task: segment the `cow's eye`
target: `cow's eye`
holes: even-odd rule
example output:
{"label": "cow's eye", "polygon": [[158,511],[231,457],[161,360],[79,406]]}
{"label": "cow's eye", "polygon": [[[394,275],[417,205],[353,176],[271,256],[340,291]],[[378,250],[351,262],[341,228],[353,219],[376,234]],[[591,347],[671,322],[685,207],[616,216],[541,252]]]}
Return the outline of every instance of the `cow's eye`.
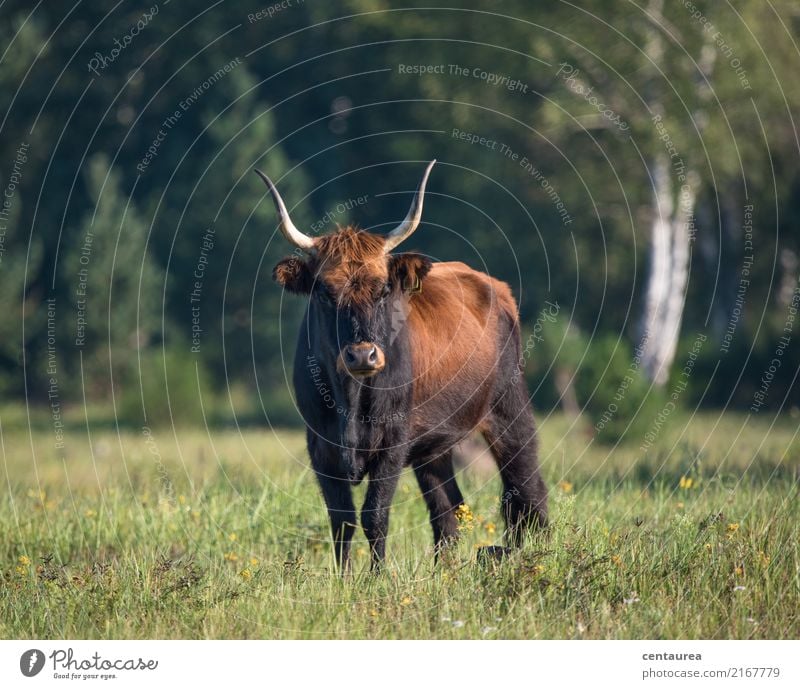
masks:
{"label": "cow's eye", "polygon": [[331,294],[324,288],[320,288],[314,291],[319,301],[323,304],[327,306],[333,306],[335,302]]}

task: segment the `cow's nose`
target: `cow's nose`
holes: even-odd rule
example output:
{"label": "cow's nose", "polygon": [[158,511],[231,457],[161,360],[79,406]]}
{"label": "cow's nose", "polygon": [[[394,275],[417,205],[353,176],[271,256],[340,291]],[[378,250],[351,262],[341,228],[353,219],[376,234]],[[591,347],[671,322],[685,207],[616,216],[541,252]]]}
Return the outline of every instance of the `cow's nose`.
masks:
{"label": "cow's nose", "polygon": [[373,375],[383,369],[385,364],[385,360],[384,355],[380,347],[373,343],[359,343],[348,345],[342,349],[341,360],[347,372],[356,375],[366,376]]}

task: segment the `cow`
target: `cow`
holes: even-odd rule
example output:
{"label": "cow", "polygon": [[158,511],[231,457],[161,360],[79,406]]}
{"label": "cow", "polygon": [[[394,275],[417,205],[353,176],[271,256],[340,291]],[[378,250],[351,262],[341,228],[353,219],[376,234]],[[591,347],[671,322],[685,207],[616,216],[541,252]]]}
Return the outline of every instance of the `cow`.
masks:
{"label": "cow", "polygon": [[405,219],[385,236],[346,225],[327,235],[312,237],[296,228],[276,187],[264,173],[256,170],[268,189],[277,210],[280,230],[296,253],[276,263],[272,277],[283,289],[308,299],[294,357],[293,380],[297,407],[305,420],[308,452],[329,514],[337,569],[346,573],[357,519],[351,488],[368,476],[367,494],[359,516],[371,550],[371,569],[380,570],[385,554],[391,502],[404,467],[411,465],[428,508],[436,555],[459,535],[458,508],[465,503],[454,476],[453,448],[475,430],[482,433],[497,464],[503,483],[501,507],[506,526],[507,549],[520,546],[525,531],[547,526],[547,491],[538,466],[536,427],[521,367],[520,323],[516,302],[508,285],[460,262],[434,262],[418,252],[390,253],[417,229],[421,218],[426,184],[435,159],[427,167]]}

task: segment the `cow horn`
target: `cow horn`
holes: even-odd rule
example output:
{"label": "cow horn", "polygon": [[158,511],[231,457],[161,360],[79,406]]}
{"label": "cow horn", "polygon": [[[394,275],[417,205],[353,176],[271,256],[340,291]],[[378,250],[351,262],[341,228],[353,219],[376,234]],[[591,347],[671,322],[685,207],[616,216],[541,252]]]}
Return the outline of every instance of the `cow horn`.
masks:
{"label": "cow horn", "polygon": [[269,190],[278,213],[280,217],[280,228],[282,233],[289,242],[295,246],[307,252],[313,251],[315,240],[302,232],[294,225],[290,218],[289,214],[283,201],[275,186],[269,178],[269,177],[256,168],[255,171],[264,182]]}
{"label": "cow horn", "polygon": [[393,249],[410,236],[417,228],[420,222],[422,212],[425,189],[429,174],[436,161],[434,158],[428,165],[410,208],[406,217],[402,223],[387,235],[385,245],[385,250],[387,253]]}

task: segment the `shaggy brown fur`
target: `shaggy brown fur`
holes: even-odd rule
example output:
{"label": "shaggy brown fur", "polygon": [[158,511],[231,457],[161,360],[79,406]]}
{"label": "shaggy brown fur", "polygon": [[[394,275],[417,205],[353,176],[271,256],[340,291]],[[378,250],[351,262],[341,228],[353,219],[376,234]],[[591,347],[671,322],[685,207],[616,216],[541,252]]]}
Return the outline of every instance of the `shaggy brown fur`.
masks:
{"label": "shaggy brown fur", "polygon": [[[497,333],[503,330],[497,325],[502,317],[517,322],[516,303],[507,285],[460,262],[435,263],[424,280],[422,291],[411,299],[409,319],[413,368],[415,377],[414,394],[415,418],[425,419],[428,403],[435,404],[448,395],[460,395],[465,401],[460,412],[466,417],[481,418],[486,414],[501,358],[499,349],[508,343],[498,342]],[[464,390],[470,390],[469,396],[464,397]]]}
{"label": "shaggy brown fur", "polygon": [[388,278],[387,260],[384,249],[385,239],[381,236],[351,227],[345,227],[332,234],[320,237],[315,241],[316,254],[310,267],[317,279],[321,280],[340,304],[362,309],[368,308],[374,301]]}

